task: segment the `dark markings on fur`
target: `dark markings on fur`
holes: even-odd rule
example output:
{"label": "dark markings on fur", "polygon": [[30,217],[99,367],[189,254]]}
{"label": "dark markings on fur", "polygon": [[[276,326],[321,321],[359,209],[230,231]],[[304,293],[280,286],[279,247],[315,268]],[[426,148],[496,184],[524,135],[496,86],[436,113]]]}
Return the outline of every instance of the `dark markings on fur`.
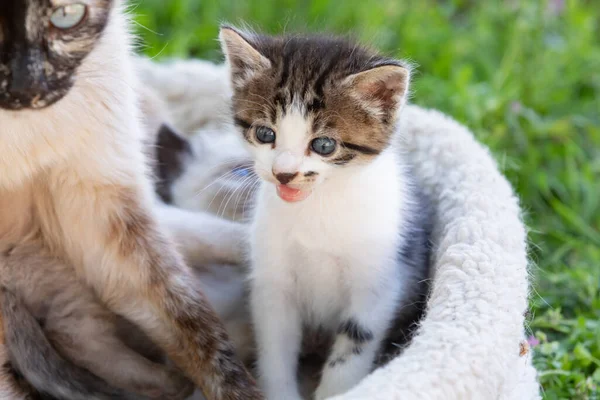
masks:
{"label": "dark markings on fur", "polygon": [[135,324],[123,317],[116,315],[117,320],[116,325],[118,338],[122,341],[129,347],[149,360],[155,363],[164,364],[166,360],[166,356],[159,346],[144,332]]}
{"label": "dark markings on fur", "polygon": [[11,292],[4,287],[0,287],[0,305],[4,321],[6,343],[11,363],[14,369],[26,379],[37,391],[59,399],[95,399],[99,400],[120,399],[132,398],[121,390],[112,388],[102,380],[93,375],[86,370],[72,364],[60,356],[48,341],[37,321],[29,312],[24,304]]}
{"label": "dark markings on fur", "polygon": [[278,107],[279,107],[284,113],[287,108],[288,104],[288,101],[286,97],[282,92],[279,92],[275,95],[274,100],[274,104]]}
{"label": "dark markings on fur", "polygon": [[317,175],[318,175],[318,173],[314,171],[309,171],[303,174],[305,175],[303,176],[307,177],[311,177]]}
{"label": "dark markings on fur", "polygon": [[234,121],[235,125],[241,128],[246,130],[250,128],[252,124],[249,122],[240,118],[234,118]]}
{"label": "dark markings on fur", "polygon": [[332,159],[332,162],[337,165],[344,165],[348,163],[356,157],[356,154],[348,153],[336,158]]}
{"label": "dark markings on fur", "polygon": [[11,244],[12,245],[7,246],[7,248],[3,251],[2,255],[5,257],[10,257],[12,253],[15,248],[15,246]]}
{"label": "dark markings on fur", "polygon": [[[410,285],[411,291],[408,296],[403,307],[399,309],[392,327],[390,329],[378,360],[379,365],[386,363],[405,349],[418,329],[419,323],[425,314],[426,306],[430,288],[430,260],[432,248],[431,236],[434,220],[434,209],[427,196],[417,190],[413,195],[412,210],[406,212],[407,220],[403,222],[403,235],[406,239],[402,247],[398,249],[399,259],[399,267],[406,271],[410,271],[412,278]],[[414,176],[410,170],[405,176]]]}
{"label": "dark markings on fur", "polygon": [[359,355],[361,354],[363,350],[362,346],[358,346],[358,345],[354,347],[353,346],[352,353],[355,355]]}
{"label": "dark markings on fur", "polygon": [[340,356],[328,362],[327,365],[328,367],[332,368],[342,364],[346,363],[347,359],[345,357],[341,356]]}
{"label": "dark markings on fur", "polygon": [[[326,80],[329,78],[332,71],[335,67],[339,54],[335,54],[336,57],[332,57],[326,65],[320,72],[319,76],[316,80],[314,84],[314,90],[316,95],[320,98],[322,98],[324,94],[324,88]],[[338,47],[332,50],[337,53],[338,53],[342,50]]]}
{"label": "dark markings on fur", "polygon": [[324,117],[323,113],[313,113],[312,130],[314,132],[322,132],[324,127],[326,126],[326,121],[328,120]]}
{"label": "dark markings on fur", "polygon": [[[3,31],[3,39],[0,43],[0,82],[7,81],[7,89],[0,91],[0,108],[16,110],[24,108],[41,108],[46,107],[62,99],[74,84],[77,69],[86,56],[93,50],[107,23],[112,1],[89,2],[87,7],[94,8],[93,12],[88,11],[84,20],[76,27],[65,31],[50,27],[50,19],[54,6],[50,0],[22,1],[3,1],[0,10],[0,27]],[[55,42],[60,46],[52,46]]]}
{"label": "dark markings on fur", "polygon": [[376,149],[366,146],[353,143],[349,142],[342,142],[342,145],[346,148],[350,150],[356,151],[366,155],[376,155],[380,153],[380,151]]}
{"label": "dark markings on fur", "polygon": [[323,100],[319,98],[316,98],[306,105],[306,108],[307,112],[311,113],[315,113],[324,109],[325,108],[325,104]]}
{"label": "dark markings on fur", "polygon": [[228,347],[219,353],[217,357],[218,363],[220,370],[227,371],[231,372],[224,377],[224,381],[225,385],[230,386],[235,386],[237,382],[240,382],[248,378],[245,376],[245,372],[240,369],[231,369],[231,365],[235,362],[236,356],[232,348]]}
{"label": "dark markings on fur", "polygon": [[170,126],[164,124],[160,127],[155,148],[156,166],[156,173],[157,177],[155,187],[156,192],[163,201],[168,204],[172,202],[172,185],[183,173],[186,165],[189,160],[193,158],[193,152],[190,143]]}
{"label": "dark markings on fur", "polygon": [[[197,300],[190,298],[187,304],[173,307],[172,311],[176,325],[184,331],[193,334],[198,348],[204,351],[204,357],[212,362],[215,367],[215,383],[219,385],[219,392],[228,394],[223,398],[241,398],[256,399],[260,398],[253,378],[237,358],[231,346],[229,339],[218,318],[204,301],[199,301],[202,295],[198,293]],[[245,390],[245,397],[228,397],[240,390]],[[211,326],[212,333],[208,334],[201,332],[207,326]],[[170,301],[174,303],[172,297]]]}
{"label": "dark markings on fur", "polygon": [[281,59],[282,65],[281,70],[280,79],[277,85],[277,88],[282,89],[287,85],[288,79],[290,75],[290,68],[291,58],[294,52],[294,47],[290,42],[286,42],[283,46],[280,57],[274,54],[273,56],[278,58],[276,59]]}
{"label": "dark markings on fur", "polygon": [[243,135],[244,139],[249,143],[252,143],[252,140],[250,138],[250,129],[252,125],[251,123],[241,118],[235,117],[234,120],[234,124],[240,128],[241,128]]}
{"label": "dark markings on fur", "polygon": [[286,115],[289,102],[286,94],[279,91],[275,96],[273,102],[273,108],[275,109],[275,113],[271,116],[271,120],[274,124],[276,123],[277,115],[277,111],[278,109],[281,113],[282,117]]}
{"label": "dark markings on fur", "polygon": [[277,110],[278,112],[278,107],[274,104],[272,103],[270,103],[266,105],[267,109],[268,118],[275,126],[277,119],[277,114],[278,116]]}
{"label": "dark markings on fur", "polygon": [[359,322],[352,318],[350,318],[341,324],[338,330],[338,334],[343,334],[353,341],[360,344],[366,342],[373,340],[373,333],[368,329],[362,326]]}

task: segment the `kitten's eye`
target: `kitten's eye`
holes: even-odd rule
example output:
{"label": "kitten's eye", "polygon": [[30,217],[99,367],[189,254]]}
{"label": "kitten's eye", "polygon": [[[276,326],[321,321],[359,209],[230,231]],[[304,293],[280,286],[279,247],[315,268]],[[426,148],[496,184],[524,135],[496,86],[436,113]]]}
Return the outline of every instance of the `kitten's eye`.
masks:
{"label": "kitten's eye", "polygon": [[87,9],[85,5],[77,3],[59,7],[55,10],[51,16],[50,20],[53,26],[59,29],[69,29],[74,27],[78,25],[85,18]]}
{"label": "kitten's eye", "polygon": [[336,140],[326,137],[319,137],[314,139],[311,143],[311,147],[314,152],[318,154],[326,156],[332,154],[336,147]]}
{"label": "kitten's eye", "polygon": [[256,128],[256,132],[255,134],[257,139],[262,143],[271,143],[275,142],[276,137],[275,132],[271,129],[267,127],[263,126],[260,126]]}

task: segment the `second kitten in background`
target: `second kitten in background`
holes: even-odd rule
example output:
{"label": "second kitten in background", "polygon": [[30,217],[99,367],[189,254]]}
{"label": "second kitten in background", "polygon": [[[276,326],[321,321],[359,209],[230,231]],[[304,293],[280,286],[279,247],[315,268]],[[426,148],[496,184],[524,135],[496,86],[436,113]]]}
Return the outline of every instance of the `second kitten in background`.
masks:
{"label": "second kitten in background", "polygon": [[329,335],[333,341],[315,396],[318,400],[348,391],[372,370],[385,348],[408,340],[423,311],[427,290],[430,221],[428,204],[419,194],[400,149],[391,143],[398,143],[396,121],[407,96],[410,71],[404,63],[381,55],[344,39],[321,36],[270,37],[223,27],[220,37],[231,71],[234,119],[252,155],[255,171],[261,178],[251,232],[251,307],[258,348],[258,364],[261,382],[268,398],[292,400],[301,398],[296,375],[302,340],[314,334]]}

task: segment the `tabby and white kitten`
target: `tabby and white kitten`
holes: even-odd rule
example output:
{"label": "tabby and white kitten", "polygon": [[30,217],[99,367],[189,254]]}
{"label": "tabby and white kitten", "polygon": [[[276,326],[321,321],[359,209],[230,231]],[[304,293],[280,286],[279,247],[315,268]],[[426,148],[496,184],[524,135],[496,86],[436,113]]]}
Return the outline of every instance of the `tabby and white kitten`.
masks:
{"label": "tabby and white kitten", "polygon": [[[86,394],[82,382],[73,385],[74,375],[63,374],[63,369],[32,361],[29,357],[40,357],[32,349],[50,348],[48,343],[33,343],[29,346],[17,342],[25,338],[43,340],[33,325],[18,316],[20,303],[48,329],[52,328],[73,344],[70,349],[62,346],[62,358],[76,359],[92,372],[124,380],[137,375],[127,360],[131,353],[118,351],[103,336],[103,319],[86,318],[83,325],[60,323],[72,312],[85,317],[84,303],[56,301],[66,294],[43,284],[44,269],[61,268],[93,291],[90,295],[112,313],[122,316],[139,326],[204,393],[208,399],[261,399],[252,378],[237,358],[221,322],[192,278],[191,273],[175,250],[155,215],[154,200],[143,150],[143,135],[135,91],[137,84],[131,57],[130,40],[121,0],[3,0],[0,10],[0,250],[0,285],[10,302],[2,311],[15,313],[0,319],[5,334],[0,336],[0,398],[20,399],[28,395],[18,387],[5,365],[27,367],[20,371],[33,386],[56,398],[98,398],[95,393]],[[186,380],[165,378],[174,384],[162,392],[163,374],[157,373],[155,392],[145,394],[178,398],[187,390]],[[83,335],[73,335],[74,327],[85,330]],[[113,364],[105,363],[108,354],[114,355]]]}
{"label": "tabby and white kitten", "polygon": [[263,180],[258,196],[251,235],[251,307],[257,339],[259,373],[267,398],[292,400],[300,398],[296,377],[297,362],[303,336],[310,332],[327,332],[334,338],[315,397],[321,399],[344,392],[355,385],[373,369],[377,356],[392,333],[396,321],[403,321],[399,331],[408,332],[411,322],[416,320],[427,289],[424,283],[428,275],[428,222],[426,208],[417,195],[399,148],[394,148],[395,122],[407,96],[410,70],[404,63],[383,56],[344,39],[321,36],[269,37],[223,27],[219,36],[231,71],[234,119],[252,153],[256,172]]}

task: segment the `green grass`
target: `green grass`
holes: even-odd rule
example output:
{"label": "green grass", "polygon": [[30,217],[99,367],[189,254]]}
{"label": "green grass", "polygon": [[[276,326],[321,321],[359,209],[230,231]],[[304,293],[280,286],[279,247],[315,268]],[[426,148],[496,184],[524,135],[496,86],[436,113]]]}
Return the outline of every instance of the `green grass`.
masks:
{"label": "green grass", "polygon": [[189,56],[221,60],[217,40],[218,24],[223,21],[237,23],[244,21],[261,30],[271,32],[306,30],[317,31],[352,32],[390,54],[411,59],[419,65],[414,87],[414,103],[443,110],[471,128],[480,140],[492,148],[504,171],[520,195],[530,231],[532,270],[535,280],[531,301],[530,331],[541,343],[535,347],[535,359],[546,399],[599,399],[600,383],[600,7],[597,0],[547,1],[454,1],[274,0],[247,1],[237,0],[136,0],[137,21],[147,29],[140,28],[145,53],[159,58]]}

